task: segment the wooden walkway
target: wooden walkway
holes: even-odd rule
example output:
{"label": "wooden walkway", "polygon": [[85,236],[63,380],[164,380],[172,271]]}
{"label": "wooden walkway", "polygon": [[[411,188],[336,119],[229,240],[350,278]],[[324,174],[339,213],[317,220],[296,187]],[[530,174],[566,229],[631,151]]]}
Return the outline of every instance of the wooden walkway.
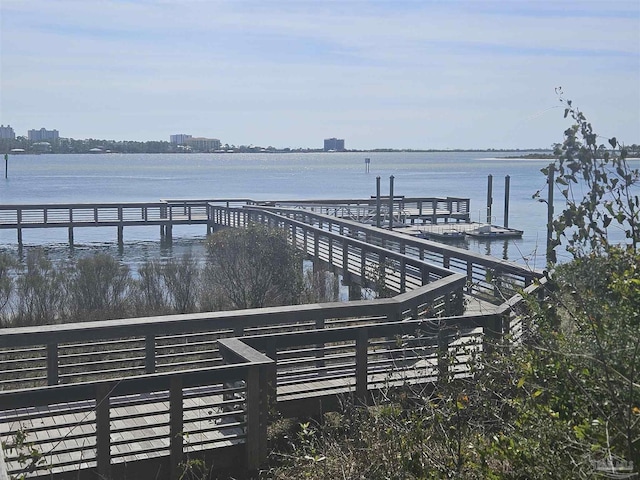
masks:
{"label": "wooden walkway", "polygon": [[[27,441],[46,455],[39,474],[84,470],[105,475],[153,458],[175,466],[190,452],[241,451],[249,468],[256,468],[266,456],[266,430],[271,407],[288,416],[326,408],[345,394],[365,403],[371,392],[403,385],[432,383],[443,375],[466,375],[470,353],[484,351],[492,340],[519,331],[518,290],[534,291],[539,274],[508,262],[333,216],[285,206],[230,206],[207,204],[207,221],[217,227],[242,227],[254,221],[287,231],[291,242],[311,258],[340,272],[346,280],[368,286],[370,270],[383,265],[386,287],[397,293],[394,298],[249,310],[0,330],[0,438],[8,442],[19,429],[28,432]],[[6,452],[9,472],[18,473],[21,467],[14,452]]]}
{"label": "wooden walkway", "polygon": [[184,225],[206,225],[206,233],[210,233],[214,227],[213,215],[210,206],[234,207],[251,206],[274,206],[306,210],[316,213],[372,224],[389,222],[390,216],[394,224],[421,222],[435,224],[440,222],[459,221],[469,221],[469,199],[453,198],[409,198],[399,197],[391,207],[384,201],[378,209],[375,200],[367,199],[296,201],[276,201],[258,202],[248,199],[214,199],[164,200],[157,202],[101,203],[81,204],[38,204],[0,205],[0,229],[16,230],[17,242],[20,246],[24,243],[23,235],[25,230],[48,228],[64,228],[68,230],[69,243],[74,244],[74,229],[92,227],[116,227],[118,244],[124,243],[124,228],[140,226],[159,226],[161,239],[171,240],[173,227]]}

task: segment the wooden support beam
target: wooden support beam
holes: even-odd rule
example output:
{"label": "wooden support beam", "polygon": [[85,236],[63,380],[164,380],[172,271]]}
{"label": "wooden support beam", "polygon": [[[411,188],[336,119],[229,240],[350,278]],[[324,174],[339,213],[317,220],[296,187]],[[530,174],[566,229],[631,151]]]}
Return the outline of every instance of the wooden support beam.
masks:
{"label": "wooden support beam", "polygon": [[183,461],[184,455],[183,451],[184,445],[183,416],[183,398],[182,379],[179,375],[175,375],[170,380],[170,409],[169,413],[170,417],[170,453],[171,475],[171,480],[178,480],[182,478],[180,466]]}
{"label": "wooden support beam", "polygon": [[260,406],[260,372],[258,366],[252,366],[248,369],[246,385],[247,390],[246,395],[246,455],[247,469],[250,471],[255,471],[259,468],[261,461],[261,448],[260,441],[262,436],[260,430],[261,409]]}
{"label": "wooden support beam", "polygon": [[101,383],[96,386],[96,452],[97,471],[100,478],[110,478],[110,466],[111,462],[110,443],[110,393],[111,387],[109,383]]}
{"label": "wooden support beam", "polygon": [[356,343],[356,379],[355,377],[356,384],[355,393],[357,400],[366,405],[368,401],[368,331],[364,328],[359,328]]}
{"label": "wooden support beam", "polygon": [[59,381],[58,364],[58,343],[52,342],[47,344],[47,385],[57,385]]}
{"label": "wooden support beam", "polygon": [[150,334],[145,336],[145,373],[151,374],[156,372],[156,363],[155,340],[155,335]]}

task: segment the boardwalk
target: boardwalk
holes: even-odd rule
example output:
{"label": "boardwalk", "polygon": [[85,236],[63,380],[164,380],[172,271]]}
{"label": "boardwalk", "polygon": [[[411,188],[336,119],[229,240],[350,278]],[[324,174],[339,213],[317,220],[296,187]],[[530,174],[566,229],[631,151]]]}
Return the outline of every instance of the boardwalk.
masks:
{"label": "boardwalk", "polygon": [[93,227],[115,227],[119,245],[124,242],[124,228],[140,226],[159,226],[161,239],[171,240],[173,227],[184,225],[204,225],[208,234],[214,227],[210,206],[238,207],[258,204],[300,209],[371,224],[389,222],[390,215],[394,224],[417,221],[430,223],[447,222],[452,219],[469,222],[469,199],[435,198],[406,199],[399,197],[391,206],[386,202],[377,208],[375,200],[352,200],[280,201],[258,202],[247,199],[218,199],[164,200],[157,202],[77,204],[54,204],[0,205],[0,229],[16,230],[18,244],[23,245],[23,231],[32,229],[65,228],[68,232],[69,243],[74,244],[74,229]]}
{"label": "boardwalk", "polygon": [[[37,449],[46,454],[39,474],[83,470],[106,474],[130,470],[150,459],[164,468],[161,478],[194,451],[225,452],[227,459],[239,459],[249,468],[256,468],[265,457],[268,412],[273,407],[286,416],[328,408],[345,393],[365,403],[373,390],[409,383],[434,382],[443,374],[465,375],[469,354],[486,349],[487,342],[506,333],[521,334],[517,310],[520,290],[534,291],[539,274],[511,263],[357,222],[352,220],[288,206],[206,204],[208,223],[212,228],[242,227],[254,221],[287,231],[291,242],[311,259],[341,274],[345,281],[367,287],[370,270],[384,264],[386,287],[397,293],[394,298],[160,317],[1,330],[0,335],[0,434],[5,441],[22,428]],[[6,453],[10,472],[21,471],[15,453]],[[456,358],[453,363],[442,363],[444,357]],[[145,471],[154,479],[157,471]]]}

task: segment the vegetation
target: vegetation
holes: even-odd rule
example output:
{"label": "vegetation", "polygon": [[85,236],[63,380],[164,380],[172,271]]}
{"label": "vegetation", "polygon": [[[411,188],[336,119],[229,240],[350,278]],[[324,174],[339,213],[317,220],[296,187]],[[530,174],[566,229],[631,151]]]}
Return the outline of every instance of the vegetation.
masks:
{"label": "vegetation", "polygon": [[215,303],[223,309],[233,309],[256,308],[277,305],[288,305],[298,303],[303,291],[302,258],[295,248],[289,244],[287,238],[277,230],[256,224],[244,229],[226,229],[213,236],[208,244],[208,259],[207,278],[211,284],[216,285],[216,298]]}
{"label": "vegetation", "polygon": [[282,233],[256,225],[245,229],[229,229],[218,232],[211,237],[207,245],[208,256],[200,262],[189,253],[166,261],[147,260],[134,272],[109,255],[101,254],[91,255],[73,262],[54,264],[41,249],[29,250],[23,260],[19,261],[6,254],[0,254],[0,326],[29,326],[67,322],[77,322],[143,316],[198,312],[330,301],[338,300],[338,281],[336,276],[325,271],[309,270],[303,274],[303,261]]}

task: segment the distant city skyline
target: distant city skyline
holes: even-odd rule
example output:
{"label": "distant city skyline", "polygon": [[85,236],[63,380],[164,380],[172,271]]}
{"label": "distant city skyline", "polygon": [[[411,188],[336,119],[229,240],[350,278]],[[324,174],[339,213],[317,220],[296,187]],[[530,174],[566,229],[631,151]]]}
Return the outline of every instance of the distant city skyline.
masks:
{"label": "distant city skyline", "polygon": [[35,127],[57,128],[64,137],[150,141],[167,138],[176,132],[211,132],[224,143],[320,148],[322,138],[346,138],[351,149],[401,148],[428,149],[545,148],[560,140],[569,123],[553,90],[560,85],[603,137],[614,135],[626,143],[639,143],[640,127],[640,3],[636,0],[469,0],[435,1],[344,0],[338,3],[303,0],[175,0],[151,1],[1,0],[0,13],[0,124],[10,124],[19,135]]}

